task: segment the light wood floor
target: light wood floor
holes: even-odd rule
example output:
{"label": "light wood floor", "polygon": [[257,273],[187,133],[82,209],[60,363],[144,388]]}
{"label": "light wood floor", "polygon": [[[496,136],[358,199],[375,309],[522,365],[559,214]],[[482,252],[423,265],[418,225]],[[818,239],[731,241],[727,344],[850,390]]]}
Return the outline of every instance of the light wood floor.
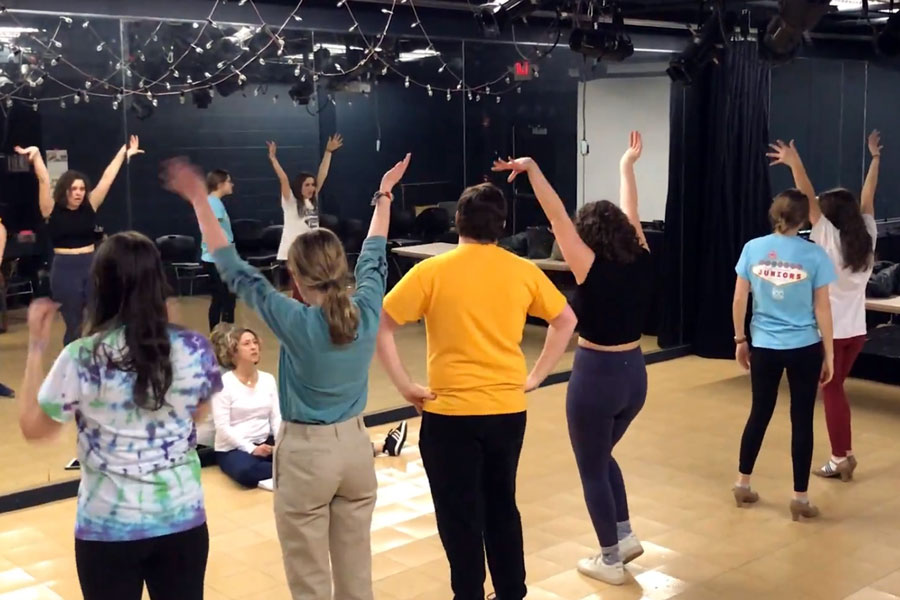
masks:
{"label": "light wood floor", "polygon": [[[35,446],[26,444],[18,429],[15,400],[0,397],[0,457],[16,457],[16,460],[0,460],[0,495],[33,487],[72,479],[78,475],[63,468],[74,456],[75,440],[74,429],[67,429],[60,442]],[[24,309],[12,311],[10,332],[0,335],[0,381],[15,389],[19,387],[24,369],[27,334]],[[412,376],[424,384],[426,369],[425,361],[426,353],[424,326],[419,324],[401,328],[397,335],[398,347]],[[260,368],[273,374],[277,373],[278,341],[252,310],[239,302],[235,317],[238,324],[254,329],[262,339],[262,354]],[[375,412],[403,405],[402,400],[380,366],[373,364],[370,373],[369,397],[366,412]],[[185,297],[177,299],[176,321],[198,331],[207,332],[208,297]],[[522,345],[530,365],[536,360],[542,348],[546,329],[536,326],[526,326]],[[63,319],[57,317],[52,335],[46,368],[62,349]],[[557,370],[571,370],[573,355],[570,350],[557,365]],[[658,349],[655,338],[648,337],[642,342],[647,352]]]}
{"label": "light wood floor", "polygon": [[[573,568],[577,559],[597,551],[597,544],[582,500],[581,489],[566,432],[564,412],[565,384],[542,389],[531,395],[529,421],[519,476],[519,501],[524,520],[530,600],[772,600],[888,600],[900,598],[900,399],[896,387],[852,380],[848,387],[854,406],[855,449],[860,461],[856,482],[846,484],[812,478],[811,496],[824,512],[821,520],[792,523],[786,507],[791,489],[789,423],[785,390],[769,430],[753,482],[763,499],[754,509],[736,509],[729,491],[735,473],[739,438],[749,405],[749,381],[729,362],[687,358],[651,365],[649,401],[615,452],[627,480],[634,529],[648,552],[628,567],[633,576],[624,587],[613,588],[580,576]],[[410,444],[401,457],[378,459],[379,499],[373,525],[374,583],[377,600],[450,599],[447,565],[436,532],[427,483],[416,448],[417,420],[412,422]],[[212,540],[207,582],[207,600],[277,600],[288,597],[273,520],[270,492],[238,490],[213,467],[203,471]],[[0,600],[80,599],[74,565],[72,532],[75,504],[72,500],[0,516]],[[816,461],[829,454],[821,408],[817,415]]]}

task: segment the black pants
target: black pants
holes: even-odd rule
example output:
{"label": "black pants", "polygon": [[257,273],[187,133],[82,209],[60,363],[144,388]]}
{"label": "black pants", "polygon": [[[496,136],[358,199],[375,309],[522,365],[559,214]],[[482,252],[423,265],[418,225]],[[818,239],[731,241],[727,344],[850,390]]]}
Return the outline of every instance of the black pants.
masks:
{"label": "black pants", "polygon": [[601,547],[607,548],[618,544],[617,523],[630,520],[624,476],[611,452],[644,405],[647,393],[647,371],[641,348],[623,352],[605,352],[578,347],[576,352],[566,397],[567,424],[589,514]]}
{"label": "black pants", "polygon": [[64,344],[68,344],[81,337],[85,310],[89,303],[93,288],[90,275],[94,252],[89,253],[72,255],[62,254],[55,254],[52,263],[50,275],[51,294],[54,301],[60,303],[60,309],[65,325]]}
{"label": "black pants", "polygon": [[813,449],[813,424],[814,408],[823,361],[823,350],[821,342],[811,346],[788,350],[776,350],[753,347],[751,355],[752,408],[742,436],[740,455],[740,474],[751,475],[776,403],[779,387],[782,376],[786,370],[791,396],[790,413],[792,432],[792,453],[794,488],[795,492],[807,492]]}
{"label": "black pants", "polygon": [[425,412],[422,418],[419,446],[431,490],[439,533],[450,564],[454,600],[484,600],[485,549],[497,600],[522,600],[526,595],[524,553],[521,521],[515,498],[517,469],[526,425],[526,413],[483,416],[445,416]]}
{"label": "black pants", "polygon": [[75,541],[75,555],[78,574],[84,600],[141,600],[144,582],[152,600],[203,600],[204,580],[209,548],[208,526],[204,524],[188,531],[154,538],[125,542]]}
{"label": "black pants", "polygon": [[210,332],[219,322],[234,323],[234,315],[236,300],[236,296],[231,292],[226,283],[222,280],[214,263],[202,262],[203,266],[209,278],[209,282],[211,297],[211,302],[208,315]]}

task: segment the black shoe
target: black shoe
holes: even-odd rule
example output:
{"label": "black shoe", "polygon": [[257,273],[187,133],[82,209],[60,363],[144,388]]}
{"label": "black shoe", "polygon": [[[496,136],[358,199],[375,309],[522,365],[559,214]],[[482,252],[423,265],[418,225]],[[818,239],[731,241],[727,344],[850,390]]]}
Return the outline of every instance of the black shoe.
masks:
{"label": "black shoe", "polygon": [[400,453],[407,440],[407,430],[408,426],[406,421],[402,421],[399,426],[390,430],[385,438],[384,447],[384,452],[391,456],[399,456]]}
{"label": "black shoe", "polygon": [[15,398],[15,391],[1,383],[0,384],[0,397]]}

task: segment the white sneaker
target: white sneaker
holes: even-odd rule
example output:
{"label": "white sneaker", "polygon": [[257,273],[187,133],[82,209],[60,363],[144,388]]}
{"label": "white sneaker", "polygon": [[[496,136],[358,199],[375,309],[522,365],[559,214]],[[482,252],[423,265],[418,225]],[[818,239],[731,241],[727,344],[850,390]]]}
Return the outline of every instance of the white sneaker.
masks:
{"label": "white sneaker", "polygon": [[622,558],[623,564],[627,564],[640,556],[645,552],[640,542],[633,532],[627,535],[628,536],[618,541],[619,551]]}
{"label": "white sneaker", "polygon": [[274,482],[272,478],[271,478],[260,481],[258,484],[258,488],[270,491],[274,491]]}
{"label": "white sneaker", "polygon": [[623,585],[626,580],[625,570],[622,562],[612,565],[603,564],[602,555],[599,554],[593,557],[580,560],[577,564],[577,570],[582,574],[588,577],[613,585]]}

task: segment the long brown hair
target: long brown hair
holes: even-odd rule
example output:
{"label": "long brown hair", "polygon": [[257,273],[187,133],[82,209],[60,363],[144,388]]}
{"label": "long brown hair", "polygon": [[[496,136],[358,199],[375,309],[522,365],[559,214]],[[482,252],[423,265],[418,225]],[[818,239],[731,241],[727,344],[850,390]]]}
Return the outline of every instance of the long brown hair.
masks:
{"label": "long brown hair", "polygon": [[323,293],[325,297],[321,307],[328,326],[332,343],[336,345],[344,345],[353,341],[356,337],[359,321],[359,313],[357,308],[351,301],[351,293],[349,289],[349,268],[343,247],[338,237],[331,230],[319,228],[302,234],[295,239],[288,252],[288,268],[305,286],[313,290]]}
{"label": "long brown hair", "polygon": [[[99,246],[92,264],[93,291],[86,334],[90,335],[107,333],[123,327],[125,344],[123,348],[105,348],[104,360],[119,370],[136,374],[133,390],[134,405],[149,411],[159,410],[163,406],[173,378],[170,356],[171,347],[166,296],[168,286],[159,252],[154,243],[142,234],[132,230],[112,235]],[[95,360],[100,360],[97,350],[106,344],[98,343],[95,352]]]}
{"label": "long brown hair", "polygon": [[[313,179],[314,183],[317,183],[316,175],[303,171],[298,174],[290,183],[291,191],[297,203],[297,207],[298,213],[301,217],[305,216],[306,203],[302,195],[302,189],[303,185],[307,179]],[[317,191],[309,198],[314,210],[318,210]]]}
{"label": "long brown hair", "polygon": [[801,227],[809,221],[809,198],[802,192],[795,188],[789,188],[776,195],[769,210],[769,217],[775,232],[783,234],[794,229]]}
{"label": "long brown hair", "polygon": [[82,206],[89,202],[90,193],[92,189],[91,183],[87,176],[78,171],[72,170],[68,170],[60,176],[55,185],[53,192],[53,199],[56,206],[60,208],[68,208],[67,192],[76,180],[82,180],[85,187],[85,194]]}
{"label": "long brown hair", "polygon": [[843,188],[838,188],[826,192],[820,195],[819,200],[823,215],[839,230],[842,259],[845,266],[854,272],[864,272],[873,264],[874,256],[872,237],[867,230],[860,208],[860,204],[853,193]]}
{"label": "long brown hair", "polygon": [[634,227],[620,208],[608,200],[601,200],[583,205],[576,214],[575,227],[580,237],[594,252],[597,258],[607,262],[632,263],[644,252]]}

